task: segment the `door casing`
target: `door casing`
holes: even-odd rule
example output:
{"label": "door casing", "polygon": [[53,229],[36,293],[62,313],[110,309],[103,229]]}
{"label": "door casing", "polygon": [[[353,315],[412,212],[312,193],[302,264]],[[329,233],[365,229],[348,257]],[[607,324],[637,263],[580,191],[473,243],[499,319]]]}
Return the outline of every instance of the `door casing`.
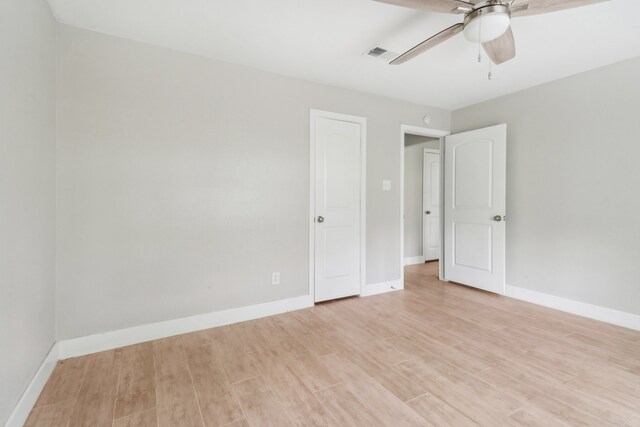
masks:
{"label": "door casing", "polygon": [[360,295],[363,295],[366,285],[366,143],[367,137],[366,130],[367,118],[319,110],[310,109],[310,180],[309,219],[309,294],[315,302],[315,194],[316,175],[315,166],[315,151],[316,147],[315,134],[316,129],[315,124],[317,118],[322,118],[343,121],[360,124],[361,128],[360,173],[360,237],[359,241],[360,249]]}

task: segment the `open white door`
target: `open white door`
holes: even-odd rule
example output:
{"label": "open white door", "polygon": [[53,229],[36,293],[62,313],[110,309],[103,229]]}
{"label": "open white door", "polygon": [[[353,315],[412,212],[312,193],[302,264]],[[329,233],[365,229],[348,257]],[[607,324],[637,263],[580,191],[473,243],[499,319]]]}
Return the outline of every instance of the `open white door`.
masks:
{"label": "open white door", "polygon": [[360,294],[362,273],[361,269],[362,223],[362,193],[361,165],[364,136],[364,119],[332,118],[312,116],[312,137],[315,144],[315,226],[314,268],[315,274],[315,301],[318,302]]}
{"label": "open white door", "polygon": [[505,285],[505,240],[506,154],[506,124],[485,128],[445,137],[444,150],[445,156],[444,211],[445,279],[504,295]]}
{"label": "open white door", "polygon": [[440,154],[438,150],[432,150],[424,148],[423,175],[423,253],[425,261],[435,260],[439,258],[440,254],[440,242],[441,238],[440,225]]}

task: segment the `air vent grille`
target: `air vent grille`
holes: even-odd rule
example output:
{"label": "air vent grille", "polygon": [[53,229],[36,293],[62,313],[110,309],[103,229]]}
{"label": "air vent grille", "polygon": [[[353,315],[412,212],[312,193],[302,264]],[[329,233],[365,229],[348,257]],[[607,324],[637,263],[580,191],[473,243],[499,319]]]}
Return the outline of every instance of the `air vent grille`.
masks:
{"label": "air vent grille", "polygon": [[387,52],[387,50],[380,47],[374,47],[373,49],[369,50],[367,54],[370,56],[375,57],[379,57]]}

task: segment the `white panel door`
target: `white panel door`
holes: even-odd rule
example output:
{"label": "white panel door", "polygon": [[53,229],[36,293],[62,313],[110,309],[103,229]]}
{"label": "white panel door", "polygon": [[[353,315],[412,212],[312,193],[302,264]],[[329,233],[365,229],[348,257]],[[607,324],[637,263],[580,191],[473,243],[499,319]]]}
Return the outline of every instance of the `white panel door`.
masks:
{"label": "white panel door", "polygon": [[505,237],[506,151],[506,124],[495,126],[445,137],[445,162],[444,211],[445,279],[497,293],[504,294],[505,282]]}
{"label": "white panel door", "polygon": [[322,301],[360,294],[360,233],[361,143],[362,131],[360,123],[316,117],[315,125],[315,302]]}
{"label": "white panel door", "polygon": [[440,255],[440,242],[441,238],[440,227],[440,154],[424,148],[423,179],[423,252],[425,261],[438,259]]}

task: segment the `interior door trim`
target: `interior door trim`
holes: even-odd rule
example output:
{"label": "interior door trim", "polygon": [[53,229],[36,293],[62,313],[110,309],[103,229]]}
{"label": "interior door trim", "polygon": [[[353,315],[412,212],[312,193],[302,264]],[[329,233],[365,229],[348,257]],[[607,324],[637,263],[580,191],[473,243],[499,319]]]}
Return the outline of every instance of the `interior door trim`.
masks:
{"label": "interior door trim", "polygon": [[309,214],[308,218],[309,224],[309,267],[308,294],[315,305],[315,199],[315,150],[316,146],[315,135],[315,127],[316,119],[321,118],[343,121],[360,124],[361,133],[360,168],[360,228],[359,232],[360,236],[359,242],[360,250],[360,295],[363,295],[366,287],[366,160],[367,122],[366,118],[331,112],[314,109],[310,109],[310,143],[309,147],[310,151],[310,185]]}

